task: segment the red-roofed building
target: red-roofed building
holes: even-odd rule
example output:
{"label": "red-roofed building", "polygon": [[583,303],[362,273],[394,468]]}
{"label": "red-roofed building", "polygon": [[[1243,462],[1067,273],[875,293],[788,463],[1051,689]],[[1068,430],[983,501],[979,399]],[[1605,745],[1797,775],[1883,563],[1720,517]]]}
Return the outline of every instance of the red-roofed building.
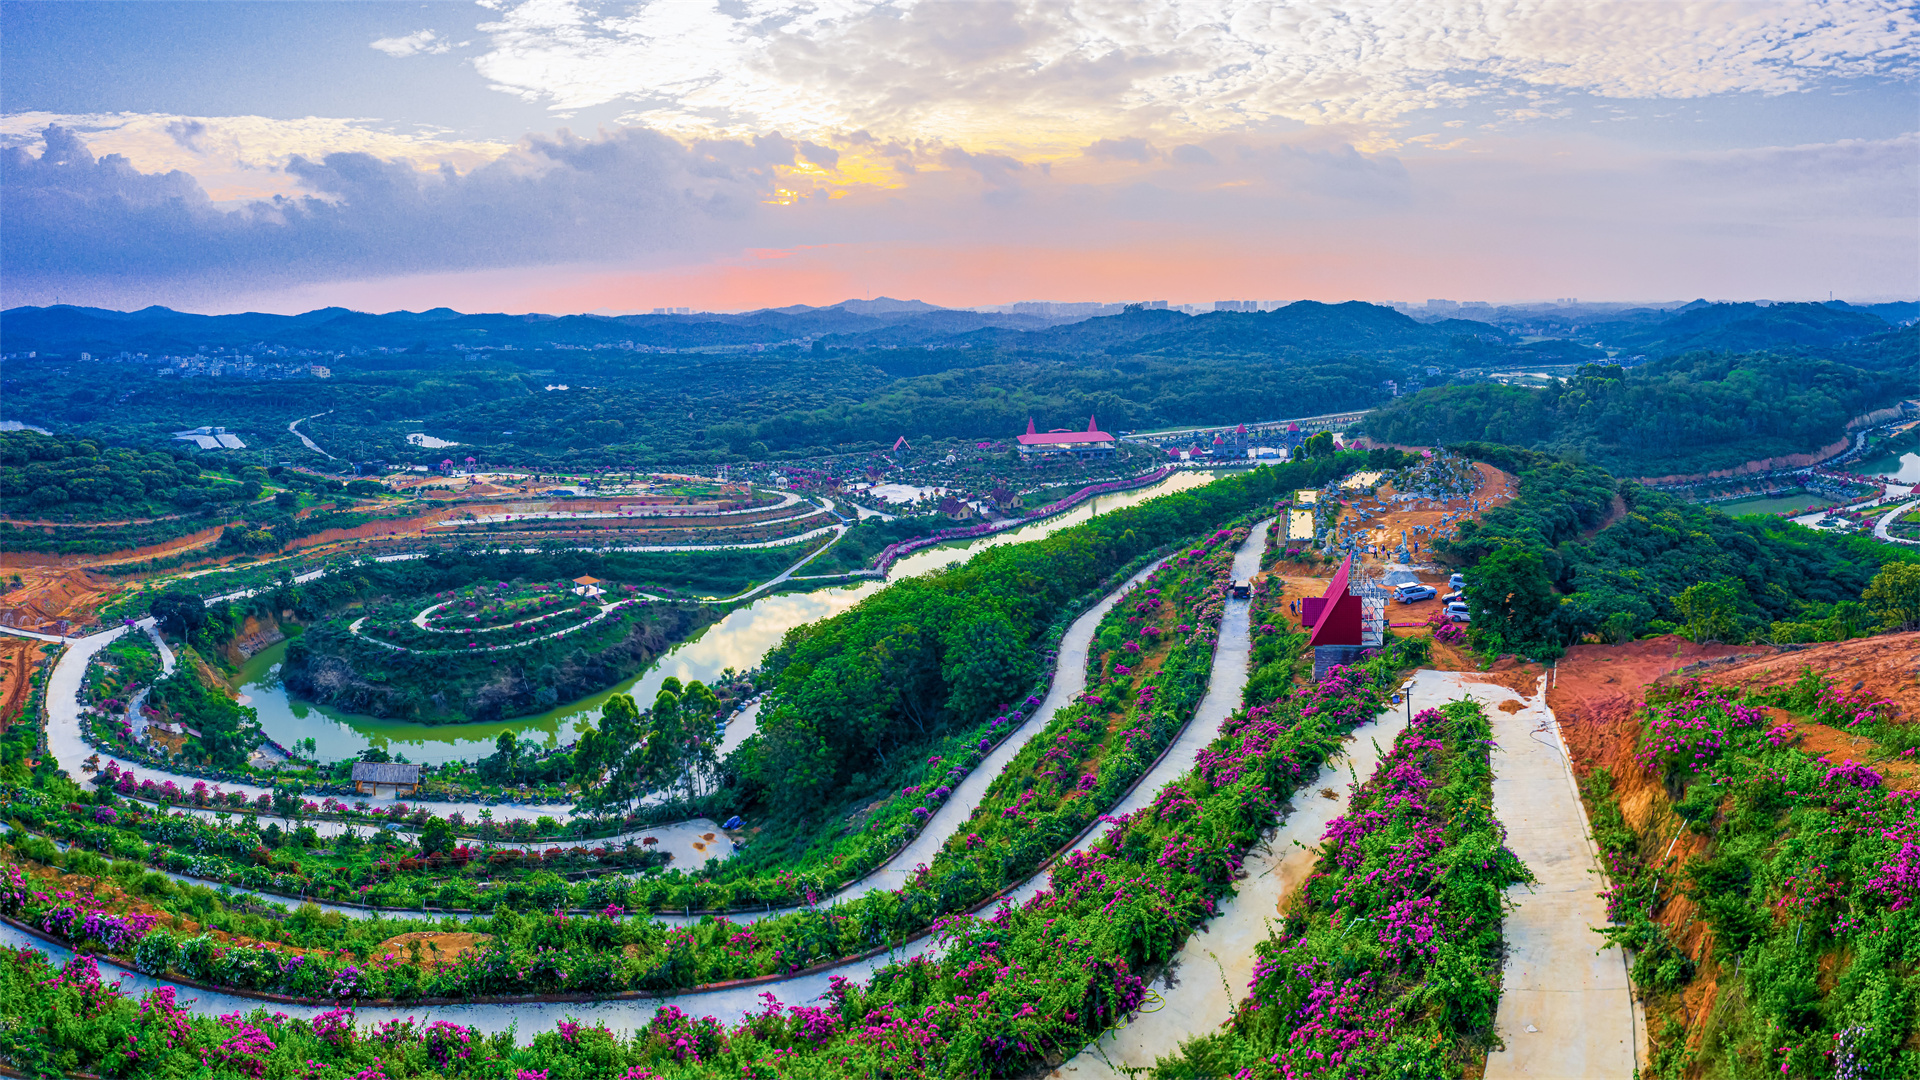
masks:
{"label": "red-roofed building", "polygon": [[1081,458],[1110,458],[1114,456],[1116,443],[1113,435],[1099,430],[1095,418],[1090,415],[1088,427],[1083,431],[1057,429],[1047,432],[1038,432],[1031,417],[1026,433],[1016,437],[1018,449],[1022,457],[1037,457],[1060,454],[1072,455]]}

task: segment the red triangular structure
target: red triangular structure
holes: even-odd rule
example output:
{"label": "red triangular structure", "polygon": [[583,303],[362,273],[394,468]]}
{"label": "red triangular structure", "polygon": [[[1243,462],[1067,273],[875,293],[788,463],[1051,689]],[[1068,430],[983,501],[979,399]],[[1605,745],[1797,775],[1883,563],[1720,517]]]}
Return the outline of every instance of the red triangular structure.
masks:
{"label": "red triangular structure", "polygon": [[1310,631],[1309,647],[1341,645],[1357,646],[1362,644],[1362,599],[1348,590],[1352,558],[1348,556],[1322,596],[1305,598],[1302,602],[1302,622]]}
{"label": "red triangular structure", "polygon": [[1089,425],[1086,430],[1089,432],[1097,432],[1098,430],[1095,416],[1090,414]]}
{"label": "red triangular structure", "polygon": [[1036,428],[1034,420],[1030,416],[1026,434],[1031,435],[1037,434]]}
{"label": "red triangular structure", "polygon": [[903,435],[898,437],[896,442],[892,448],[893,452],[906,448],[911,449]]}

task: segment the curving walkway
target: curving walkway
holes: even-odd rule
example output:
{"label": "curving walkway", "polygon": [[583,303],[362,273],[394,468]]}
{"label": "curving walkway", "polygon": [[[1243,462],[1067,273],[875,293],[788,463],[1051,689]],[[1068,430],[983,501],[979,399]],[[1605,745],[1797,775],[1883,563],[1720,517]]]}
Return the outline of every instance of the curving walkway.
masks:
{"label": "curving walkway", "polygon": [[[802,497],[793,491],[781,492],[781,501],[769,505],[730,510],[702,511],[696,515],[667,513],[663,510],[651,511],[530,511],[515,513],[508,512],[477,515],[470,519],[471,523],[486,523],[519,520],[569,520],[625,518],[666,518],[691,516],[710,517],[736,516],[789,508],[802,501]],[[468,523],[469,519],[462,519],[448,524]],[[781,521],[798,520],[798,518],[786,518]],[[762,522],[757,524],[770,524],[774,522]]]}
{"label": "curving walkway", "polygon": [[1892,536],[1889,532],[1889,526],[1903,514],[1920,508],[1920,501],[1911,501],[1895,508],[1877,520],[1873,529],[1873,536],[1880,541],[1912,545],[1920,542],[1904,538]]}
{"label": "curving walkway", "polygon": [[[792,978],[662,996],[548,1005],[512,1003],[355,1009],[362,1024],[415,1016],[423,1023],[438,1019],[477,1027],[488,1033],[516,1030],[525,1041],[561,1018],[603,1023],[614,1031],[626,1033],[644,1026],[659,1006],[671,1005],[732,1023],[765,1006],[760,995],[771,992],[790,1005],[813,1001],[827,992],[835,978],[863,980],[888,964],[938,952],[935,940],[926,935],[879,956],[851,961]],[[1249,670],[1248,601],[1229,600],[1215,654],[1214,678],[1187,734],[1204,727],[1215,733],[1232,706],[1214,718],[1209,705],[1230,699],[1236,707]],[[1179,751],[1191,741],[1185,736],[1142,778],[1130,803],[1142,803],[1193,765],[1193,753]],[[195,999],[190,1007],[201,1013],[248,1012],[265,1004],[258,999],[179,987],[182,999]],[[1256,568],[1269,522],[1263,522],[1236,555],[1233,573],[1243,578]],[[104,980],[120,977],[126,990],[137,991],[171,984],[101,961]],[[31,945],[61,962],[69,952],[0,925],[0,941]],[[1044,867],[1014,891],[1028,897],[1046,886],[1051,870]],[[273,1004],[275,1009],[292,1016],[311,1017],[326,1007]],[[1085,643],[1071,666],[1063,644],[1061,672],[1085,671]],[[1073,624],[1087,626],[1087,644],[1102,612],[1098,606]],[[948,835],[965,821],[965,815],[956,814],[943,829]],[[1128,586],[1124,586],[1102,602],[1110,606]],[[742,923],[752,921],[749,912],[729,917]],[[1044,725],[1030,719],[1025,726],[1037,733]],[[984,763],[971,776],[982,776],[989,771]],[[1194,752],[1214,737],[1210,733],[1193,748]],[[1227,625],[1237,621],[1239,633],[1230,633]]]}
{"label": "curving walkway", "polygon": [[[1193,934],[1153,986],[1159,999],[1048,1074],[1050,1078],[1122,1080],[1130,1070],[1150,1069],[1158,1059],[1175,1055],[1181,1043],[1210,1030],[1230,1016],[1250,987],[1258,958],[1254,948],[1267,938],[1285,898],[1304,881],[1317,861],[1327,826],[1347,809],[1351,799],[1350,778],[1363,781],[1374,772],[1383,753],[1407,726],[1407,705],[1393,706],[1349,735],[1342,751],[1323,765],[1318,775],[1295,792],[1291,811],[1259,849],[1250,853],[1243,865],[1245,877],[1232,896],[1221,902],[1218,915]],[[1426,676],[1440,673],[1421,671],[1403,689],[1415,711],[1446,702]],[[1344,796],[1328,800],[1317,793],[1322,789],[1347,790]]]}
{"label": "curving walkway", "polygon": [[1041,705],[954,788],[949,797],[930,817],[921,833],[891,860],[833,896],[835,902],[852,900],[872,892],[902,888],[920,865],[930,864],[954,833],[963,827],[985,797],[991,784],[1034,737],[1044,730],[1056,713],[1085,691],[1088,654],[1098,624],[1117,603],[1165,562],[1163,558],[1142,569],[1079,617],[1068,628],[1058,648],[1054,679]]}
{"label": "curving walkway", "polygon": [[1244,997],[1253,979],[1256,945],[1265,939],[1287,895],[1303,881],[1319,857],[1324,830],[1348,801],[1320,799],[1315,791],[1370,776],[1411,712],[1467,698],[1485,705],[1495,736],[1494,812],[1508,829],[1508,845],[1540,879],[1534,886],[1516,886],[1508,893],[1515,906],[1503,924],[1508,951],[1495,1027],[1506,1048],[1489,1054],[1484,1075],[1489,1078],[1622,1077],[1634,1075],[1637,1045],[1644,1055],[1644,1025],[1631,998],[1624,959],[1618,950],[1602,951],[1593,928],[1607,924],[1605,906],[1596,890],[1599,868],[1554,719],[1539,691],[1511,714],[1497,707],[1519,695],[1465,673],[1422,670],[1402,689],[1409,700],[1351,734],[1342,760],[1331,761],[1294,798],[1295,808],[1265,847],[1246,863],[1248,878],[1201,934],[1194,935],[1161,977],[1159,1008],[1137,1014],[1048,1076],[1062,1080],[1123,1077],[1176,1054],[1181,1043],[1222,1023]]}
{"label": "curving walkway", "polygon": [[[1224,723],[1241,704],[1251,656],[1250,600],[1228,598],[1222,615],[1208,687],[1190,722],[1154,766],[1107,816],[1119,817],[1150,806],[1164,785],[1184,775],[1194,767],[1199,753],[1217,738]],[[1235,580],[1249,580],[1257,571],[1271,521],[1259,522],[1234,558],[1232,574]],[[1048,875],[1043,871],[1009,893],[1014,903],[1022,904],[1048,886]],[[1085,833],[1072,850],[1083,851],[1096,843],[1102,830],[1097,827]]]}
{"label": "curving walkway", "polygon": [[[1162,564],[1161,559],[1135,574],[1071,623],[1057,653],[1054,681],[1041,707],[968,775],[913,842],[882,867],[832,896],[832,902],[851,900],[875,891],[900,887],[919,864],[929,861],[978,806],[991,782],[1064,705],[1085,689],[1087,654],[1099,622],[1116,603]],[[1210,711],[1208,703],[1230,690],[1235,703],[1245,679],[1249,644],[1246,601],[1229,600],[1216,650],[1214,678],[1194,722],[1136,791],[1148,789],[1154,776],[1162,783],[1191,767],[1196,752],[1211,741],[1230,709]],[[77,641],[49,680],[49,745],[57,760],[79,762],[95,751],[79,734],[77,695],[79,679],[92,655],[120,634],[118,629]],[[711,821],[701,818],[579,843],[589,846],[615,845],[652,836],[661,850],[673,851],[678,867],[731,857],[733,841]],[[490,809],[495,820],[532,820],[542,815],[561,817],[571,812],[572,804],[513,806],[473,803],[433,802],[430,807],[441,816],[458,811],[471,817]],[[1270,521],[1258,524],[1234,557],[1233,575],[1243,580],[1256,571]],[[740,744],[755,731],[760,701],[755,700],[733,717],[720,749],[724,754]],[[324,837],[367,826],[335,821],[293,821],[273,815],[259,815],[260,824],[280,823],[284,829],[309,824]],[[198,778],[135,766],[136,775],[189,788]],[[742,924],[795,909],[777,908],[768,911],[735,913],[729,917]],[[177,810],[214,821],[225,815],[211,808],[173,807]],[[558,842],[489,842],[488,847],[546,848]],[[655,917],[670,924],[696,922],[703,917],[662,913]],[[267,788],[237,783],[222,786],[254,798]],[[93,783],[91,776],[65,769],[83,787]],[[162,642],[164,670],[172,671],[173,657]],[[371,915],[360,908],[338,907],[345,914]],[[153,633],[153,619],[138,624]],[[65,738],[54,740],[56,727]]]}

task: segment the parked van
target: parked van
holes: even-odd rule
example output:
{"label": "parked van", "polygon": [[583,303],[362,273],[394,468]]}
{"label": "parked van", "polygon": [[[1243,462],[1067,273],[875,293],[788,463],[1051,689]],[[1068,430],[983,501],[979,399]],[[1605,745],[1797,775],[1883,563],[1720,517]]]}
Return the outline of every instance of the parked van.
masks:
{"label": "parked van", "polygon": [[1434,587],[1421,584],[1398,585],[1395,590],[1395,598],[1402,603],[1411,603],[1434,598],[1439,594]]}
{"label": "parked van", "polygon": [[1463,602],[1456,602],[1446,605],[1445,614],[1449,620],[1458,623],[1471,622],[1468,606]]}
{"label": "parked van", "polygon": [[1454,573],[1450,576],[1449,583],[1449,588],[1455,590],[1463,590],[1466,584],[1466,580],[1462,573]]}

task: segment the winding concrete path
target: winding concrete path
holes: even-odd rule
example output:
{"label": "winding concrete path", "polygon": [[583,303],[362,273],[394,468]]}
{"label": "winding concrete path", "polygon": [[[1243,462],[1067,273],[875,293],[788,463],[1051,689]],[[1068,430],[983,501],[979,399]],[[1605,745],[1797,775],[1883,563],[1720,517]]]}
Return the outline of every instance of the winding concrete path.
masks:
{"label": "winding concrete path", "polygon": [[[524,1004],[478,1004],[443,1007],[359,1008],[355,1014],[364,1025],[394,1018],[417,1017],[423,1023],[438,1019],[473,1026],[491,1034],[516,1028],[523,1042],[566,1017],[605,1024],[613,1031],[627,1033],[643,1027],[659,1006],[674,1005],[696,1015],[712,1015],[730,1024],[763,1007],[760,995],[770,992],[789,1004],[809,1003],[827,993],[835,977],[863,981],[884,966],[918,956],[935,956],[939,948],[932,937],[922,937],[884,955],[840,964],[810,974],[765,983],[656,997],[554,1005]],[[1204,726],[1215,732],[1232,707],[1214,717],[1208,702],[1218,705],[1229,696],[1236,707],[1247,676],[1250,648],[1247,601],[1228,600],[1215,653],[1214,678],[1187,735]],[[1193,753],[1179,752],[1193,741],[1185,736],[1143,777],[1128,805],[1150,801],[1152,794],[1193,766]],[[237,1011],[249,1012],[266,1004],[256,999],[179,987],[181,999],[194,999],[189,1007],[208,1015]],[[1268,522],[1262,522],[1235,556],[1234,575],[1243,579],[1256,570]],[[171,984],[101,961],[103,979],[110,982],[117,977],[130,992]],[[69,952],[0,925],[0,941],[29,945],[62,961]],[[1028,897],[1046,886],[1051,870],[1044,868],[1013,892]],[[274,1010],[307,1018],[325,1010],[322,1006],[272,1005]],[[1073,625],[1086,624],[1088,645],[1100,614],[1097,605]],[[1085,671],[1085,644],[1072,665],[1063,664],[1061,671]],[[966,815],[955,814],[947,833],[965,822]],[[1037,733],[1045,724],[1030,720],[1024,726]],[[729,916],[736,922],[752,922],[751,914]],[[991,778],[986,764],[971,775]],[[1192,747],[1195,752],[1214,737],[1211,733]],[[1114,602],[1129,586],[1124,586],[1106,599]],[[1237,619],[1239,633],[1228,630]],[[1061,660],[1069,659],[1063,646]]]}
{"label": "winding concrete path", "polygon": [[[1487,705],[1497,748],[1493,789],[1495,815],[1507,827],[1508,846],[1533,872],[1539,881],[1507,890],[1514,905],[1503,923],[1508,953],[1495,1029],[1506,1048],[1488,1055],[1485,1078],[1630,1077],[1645,1054],[1645,1028],[1632,993],[1624,954],[1618,949],[1600,950],[1604,940],[1594,931],[1610,922],[1599,890],[1605,882],[1556,717],[1546,705],[1543,679],[1531,699],[1490,684],[1461,680],[1460,690]],[[1523,708],[1504,712],[1498,705],[1519,700]]]}
{"label": "winding concrete path", "polygon": [[1053,682],[1041,705],[953,789],[947,801],[932,814],[921,833],[890,861],[834,896],[836,901],[853,900],[870,892],[902,888],[920,865],[930,864],[954,833],[966,824],[985,797],[991,784],[1033,738],[1042,732],[1058,711],[1085,691],[1088,654],[1098,624],[1112,608],[1165,562],[1163,558],[1144,568],[1070,624],[1059,646]]}
{"label": "winding concrete path", "polygon": [[[900,888],[918,865],[931,861],[952,834],[967,822],[993,780],[1060,709],[1086,688],[1087,656],[1095,630],[1108,611],[1164,562],[1163,558],[1137,572],[1071,623],[1057,653],[1054,681],[1040,708],[998,746],[966,777],[911,844],[883,866],[829,898],[830,903],[852,900],[877,890]],[[676,866],[695,866],[733,854],[733,840],[710,819],[700,818],[587,841],[488,842],[485,847],[543,849],[553,846],[614,846],[651,836],[659,849],[674,853]],[[80,762],[95,750],[79,735],[77,691],[89,658],[121,633],[118,629],[78,641],[67,653],[73,657],[71,690],[61,690],[60,666],[49,686],[50,744],[57,760]],[[532,820],[542,815],[561,817],[571,812],[571,804],[520,806],[435,802],[427,805],[440,816],[459,811],[471,817],[490,809],[495,820]],[[1228,601],[1240,609],[1240,633],[1231,644],[1224,629],[1216,650],[1215,684],[1221,683],[1219,657],[1238,657],[1225,666],[1235,672],[1234,697],[1245,678],[1248,649],[1245,601]],[[1256,571],[1269,522],[1260,523],[1236,553],[1233,574],[1242,580]],[[755,730],[760,703],[758,698],[731,719],[720,751],[729,753]],[[256,821],[291,828],[309,824],[324,838],[370,827],[337,821],[296,821],[263,814]],[[1213,735],[1209,735],[1184,754],[1170,753],[1155,775],[1178,776]],[[135,766],[136,776],[190,788],[197,778]],[[730,918],[743,924],[796,909],[774,908],[766,911],[734,913]],[[229,816],[211,808],[173,807],[177,811],[214,821]],[[162,648],[164,671],[173,670],[173,658],[148,619],[140,623]],[[671,924],[696,923],[703,917],[660,913],[654,917]],[[254,799],[263,789],[247,784],[222,784]],[[357,917],[370,917],[374,911],[329,905],[329,909]],[[273,895],[205,882],[273,902]],[[70,706],[71,719],[54,716],[56,699]],[[67,773],[85,787],[92,778],[69,767]],[[51,742],[56,725],[70,738]],[[1211,721],[1214,733],[1229,709]],[[1186,763],[1173,772],[1176,757]]]}
{"label": "winding concrete path", "polygon": [[337,460],[334,456],[324,450],[319,446],[307,435],[297,429],[297,425],[308,420],[331,414],[332,410],[320,413],[301,417],[290,422],[286,430],[295,435],[307,448],[322,455],[330,460]]}
{"label": "winding concrete path", "polygon": [[1905,513],[1920,508],[1920,500],[1902,504],[1882,516],[1877,520],[1873,529],[1873,536],[1881,541],[1913,545],[1920,542],[1904,538],[1891,536],[1888,528]]}
{"label": "winding concrete path", "polygon": [[[1381,757],[1407,725],[1408,706],[1393,706],[1350,734],[1340,754],[1326,762],[1314,779],[1300,788],[1291,801],[1292,809],[1263,845],[1244,862],[1245,879],[1220,906],[1219,913],[1188,940],[1154,985],[1156,1000],[1048,1075],[1052,1078],[1125,1078],[1127,1069],[1146,1069],[1177,1052],[1182,1042],[1208,1032],[1229,1017],[1250,988],[1257,960],[1255,947],[1267,938],[1284,900],[1302,883],[1317,861],[1327,825],[1347,810],[1352,795],[1351,781],[1371,777]],[[1414,711],[1444,703],[1424,671],[1409,683]],[[1335,798],[1322,797],[1321,790],[1343,792]]]}
{"label": "winding concrete path", "polygon": [[[663,512],[671,507],[656,511],[526,511],[483,514],[453,522],[457,524],[466,522],[487,523],[517,520],[571,520],[625,518],[669,519],[676,517],[709,517],[740,516],[754,513],[786,509],[801,502],[803,497],[794,492],[781,492],[781,500],[776,503],[733,510],[704,511],[697,514],[679,514]],[[752,524],[770,524],[775,522],[760,522]],[[781,521],[796,520],[798,518],[786,518]],[[833,510],[830,504],[825,512]]]}
{"label": "winding concrete path", "polygon": [[[1117,817],[1137,811],[1152,804],[1162,787],[1193,769],[1199,753],[1218,737],[1223,723],[1241,706],[1251,655],[1250,600],[1228,598],[1225,602],[1208,687],[1195,711],[1195,715],[1158,762],[1108,815]],[[1234,557],[1232,575],[1235,580],[1247,580],[1257,573],[1271,519],[1258,524]],[[1011,892],[1014,903],[1023,903],[1048,886],[1048,875],[1043,871]],[[1103,830],[1095,829],[1085,834],[1072,850],[1084,851],[1095,843]]]}
{"label": "winding concrete path", "polygon": [[[1530,700],[1464,673],[1421,670],[1403,690],[1408,701],[1353,733],[1343,753],[1294,796],[1294,809],[1263,848],[1246,862],[1247,879],[1214,919],[1188,941],[1155,988],[1160,999],[1049,1075],[1064,1080],[1119,1078],[1177,1054],[1180,1044],[1221,1024],[1244,998],[1253,978],[1256,945],[1266,938],[1282,904],[1312,870],[1326,826],[1347,806],[1348,798],[1322,799],[1316,792],[1370,776],[1412,712],[1467,698],[1482,702],[1493,724],[1495,815],[1508,827],[1508,845],[1540,879],[1535,886],[1516,886],[1507,893],[1515,906],[1503,925],[1509,950],[1495,1027],[1506,1048],[1489,1055],[1484,1075],[1489,1078],[1630,1077],[1645,1048],[1645,1028],[1630,997],[1625,962],[1618,950],[1601,951],[1593,928],[1606,924],[1605,904],[1597,894],[1598,865],[1555,722],[1538,691]],[[1522,704],[1518,712],[1501,711],[1502,702]]]}

